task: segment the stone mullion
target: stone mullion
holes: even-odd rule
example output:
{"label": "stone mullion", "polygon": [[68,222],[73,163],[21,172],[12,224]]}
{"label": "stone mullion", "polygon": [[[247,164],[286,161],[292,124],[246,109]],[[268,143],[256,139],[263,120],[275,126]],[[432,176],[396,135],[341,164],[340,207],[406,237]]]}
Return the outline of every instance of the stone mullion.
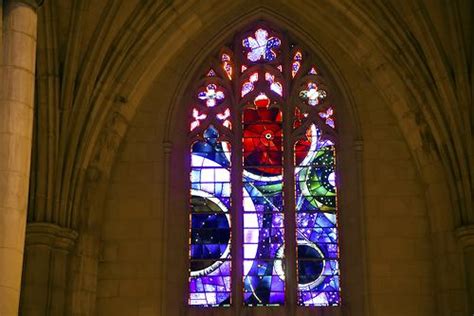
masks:
{"label": "stone mullion", "polygon": [[284,103],[282,104],[283,118],[283,183],[284,205],[285,250],[286,282],[285,287],[287,315],[294,315],[296,308],[296,293],[297,289],[296,262],[296,229],[294,184],[294,169],[292,128],[294,107],[291,101],[291,65],[288,39],[285,36],[282,40],[283,88],[284,86],[283,97]]}
{"label": "stone mullion", "polygon": [[0,315],[14,315],[18,313],[25,233],[32,137],[34,96],[37,20],[36,10],[40,3],[32,0],[28,1],[17,1],[3,1],[2,40],[1,44],[2,54],[0,72],[0,153],[0,217]]}
{"label": "stone mullion", "polygon": [[241,75],[240,70],[242,62],[242,55],[238,50],[240,42],[237,36],[234,42],[234,74],[232,82],[233,92],[233,97],[231,109],[232,113],[232,125],[233,131],[231,148],[232,150],[231,162],[232,200],[232,261],[232,283],[233,311],[235,316],[241,315],[243,304],[243,292],[244,288],[243,277],[243,179],[242,152],[243,148],[242,141],[242,106],[240,103],[240,85],[239,83]]}

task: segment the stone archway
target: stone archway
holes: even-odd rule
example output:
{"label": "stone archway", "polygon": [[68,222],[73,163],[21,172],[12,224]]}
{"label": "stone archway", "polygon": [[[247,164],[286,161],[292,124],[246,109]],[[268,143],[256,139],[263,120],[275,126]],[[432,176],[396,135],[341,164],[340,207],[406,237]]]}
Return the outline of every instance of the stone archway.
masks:
{"label": "stone archway", "polygon": [[[159,122],[169,126],[179,118],[179,111],[173,111],[179,102],[179,96],[187,84],[186,78],[199,63],[195,56],[203,56],[207,45],[216,45],[241,23],[245,23],[255,12],[286,25],[309,38],[315,51],[339,52],[346,66],[361,69],[376,91],[366,91],[367,97],[373,94],[380,94],[396,118],[396,124],[402,132],[425,186],[426,200],[431,209],[429,214],[435,257],[439,259],[435,274],[439,312],[451,310],[450,302],[464,290],[460,276],[454,276],[450,282],[445,282],[444,275],[449,274],[453,266],[458,267],[459,252],[454,250],[453,228],[459,224],[459,216],[452,212],[452,201],[440,198],[449,179],[435,149],[437,136],[443,134],[422,104],[434,100],[424,88],[428,84],[423,74],[414,74],[413,67],[421,57],[413,50],[405,32],[400,31],[401,25],[390,35],[385,33],[385,24],[370,9],[348,4],[336,3],[315,8],[310,4],[298,3],[290,5],[282,2],[266,1],[256,2],[212,3],[189,2],[185,4],[140,4],[112,39],[107,32],[121,13],[118,3],[110,5],[104,21],[99,27],[75,95],[70,95],[81,112],[74,122],[68,141],[79,146],[63,150],[63,162],[65,173],[57,175],[60,179],[58,188],[62,203],[52,211],[63,214],[57,218],[71,218],[69,223],[58,222],[54,224],[77,230],[79,234],[74,265],[77,271],[73,286],[72,309],[83,314],[92,314],[96,288],[93,280],[96,276],[105,195],[109,187],[111,167],[117,160],[117,153],[136,113],[155,86],[160,86],[162,104],[168,105],[167,120]],[[172,129],[162,136],[163,151],[155,154],[166,156],[170,154]],[[400,57],[392,43],[398,43],[409,53]],[[346,92],[355,89],[347,79],[339,81]],[[348,78],[346,67],[341,71],[332,69],[338,78]],[[200,52],[191,54],[185,51],[190,46],[198,47]],[[287,12],[284,16],[275,14],[274,11]],[[182,62],[175,60],[183,56]],[[451,191],[452,200],[456,194]],[[380,10],[386,13],[387,7]]]}

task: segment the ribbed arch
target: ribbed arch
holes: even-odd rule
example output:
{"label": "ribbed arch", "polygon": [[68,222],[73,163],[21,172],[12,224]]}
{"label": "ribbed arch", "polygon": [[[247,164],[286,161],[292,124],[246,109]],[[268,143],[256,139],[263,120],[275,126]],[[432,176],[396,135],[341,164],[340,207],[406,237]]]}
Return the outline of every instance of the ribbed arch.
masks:
{"label": "ribbed arch", "polygon": [[[304,6],[313,4],[295,4],[293,8],[285,7],[306,30],[269,9],[270,5],[274,7],[285,6],[274,0],[268,5],[261,6],[248,3],[246,10],[239,10],[238,2],[221,8],[226,17],[232,16],[232,19],[227,19],[222,31],[217,31],[207,24],[214,24],[215,20],[211,13],[205,13],[205,5],[198,2],[189,2],[177,9],[172,6],[159,14],[152,10],[144,10],[143,19],[133,18],[124,30],[138,29],[136,36],[130,34],[131,40],[124,44],[129,45],[138,37],[146,41],[146,45],[138,44],[140,56],[123,54],[123,50],[113,47],[111,56],[116,57],[119,65],[124,65],[119,74],[104,74],[97,100],[94,104],[103,119],[97,124],[89,128],[91,136],[83,153],[78,154],[80,177],[75,175],[71,181],[77,182],[75,189],[78,202],[74,204],[74,217],[87,218],[80,223],[81,230],[87,230],[89,218],[99,217],[103,195],[103,191],[99,191],[90,183],[100,182],[101,187],[106,187],[109,171],[129,122],[148,91],[153,88],[155,78],[163,77],[162,70],[170,64],[180,70],[177,78],[167,78],[169,82],[176,83],[171,92],[174,96],[164,98],[169,112],[163,149],[165,155],[176,156],[170,154],[172,143],[174,150],[181,148],[175,128],[177,123],[183,118],[181,105],[183,96],[192,74],[208,53],[222,44],[214,41],[225,37],[257,15],[278,23],[284,29],[291,29],[316,51],[320,54],[336,79],[346,100],[351,100],[348,87],[353,85],[347,83],[323,47],[317,47],[315,38],[320,36],[308,33],[322,25],[327,26],[326,31],[334,36],[334,41],[343,42],[347,47],[348,58],[352,58],[355,66],[361,66],[389,102],[399,121],[400,126],[419,165],[421,175],[427,184],[446,181],[441,165],[435,165],[440,174],[439,179],[433,180],[424,174],[424,168],[429,171],[432,165],[425,162],[430,159],[439,160],[435,157],[427,158],[422,150],[418,132],[423,129],[416,123],[422,114],[415,114],[423,101],[417,101],[399,92],[417,88],[404,81],[409,67],[387,64],[386,60],[395,54],[383,45],[374,45],[379,40],[375,33],[382,34],[385,39],[393,37],[382,30],[368,17],[377,15],[377,11],[372,8],[374,12],[362,7],[347,8],[343,2],[317,8],[321,15],[318,19],[306,16]],[[448,198],[443,205],[433,201],[434,208],[429,214],[434,224],[434,230],[449,230],[452,224],[446,219],[457,216],[446,212],[452,209]],[[152,38],[140,36],[143,28],[128,27],[134,21],[148,21],[148,26],[154,24],[147,20],[153,15],[160,16],[160,26],[155,25]],[[194,62],[186,59],[183,66],[179,66],[181,61],[171,61],[180,54],[181,47],[197,49]],[[209,40],[209,46],[185,44],[187,40],[195,40],[196,38]],[[92,58],[89,67],[95,67],[98,58]],[[357,119],[354,110],[351,119],[355,126]],[[139,65],[129,62],[131,58],[141,61]],[[344,30],[336,23],[344,19]],[[207,35],[201,38],[200,33],[216,34],[214,37]],[[87,84],[95,81],[88,78],[81,84]],[[351,130],[359,135],[357,126]],[[169,209],[169,203],[165,201],[165,210]],[[407,105],[411,103],[414,110],[409,110]],[[175,15],[173,10],[179,11],[181,15]],[[97,45],[101,45],[102,40],[96,40]],[[355,147],[360,148],[362,143],[358,142]],[[436,198],[428,192],[429,199]],[[348,109],[354,102],[347,102]],[[169,187],[164,194],[169,196]],[[89,96],[78,100],[89,100]],[[84,195],[88,198],[79,201]],[[428,94],[425,89],[418,89]],[[361,140],[358,135],[354,139]]]}

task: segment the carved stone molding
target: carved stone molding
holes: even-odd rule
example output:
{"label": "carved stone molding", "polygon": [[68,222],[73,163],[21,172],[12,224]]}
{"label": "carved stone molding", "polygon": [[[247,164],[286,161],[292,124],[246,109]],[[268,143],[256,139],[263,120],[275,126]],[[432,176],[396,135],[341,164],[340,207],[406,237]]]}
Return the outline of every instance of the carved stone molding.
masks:
{"label": "carved stone molding", "polygon": [[463,249],[474,247],[474,225],[466,225],[468,226],[463,226],[459,227],[456,231],[456,236],[460,245],[461,245]]}
{"label": "carved stone molding", "polygon": [[25,243],[26,247],[36,245],[42,245],[50,247],[52,249],[65,250],[63,251],[69,252],[73,247],[78,236],[78,234],[76,231],[66,228],[61,227],[57,225],[48,223],[28,223],[26,230],[26,239]]}
{"label": "carved stone molding", "polygon": [[41,222],[27,223],[26,233],[25,250],[25,262],[23,272],[20,311],[20,315],[65,315],[67,306],[67,293],[69,285],[70,257],[78,235],[76,231],[58,226],[54,224]]}
{"label": "carved stone molding", "polygon": [[11,0],[12,3],[22,3],[30,6],[35,9],[37,9],[43,5],[44,1],[45,0]]}
{"label": "carved stone molding", "polygon": [[173,143],[169,141],[164,141],[163,144],[163,150],[165,154],[167,154],[171,153],[173,147]]}
{"label": "carved stone molding", "polygon": [[361,140],[355,140],[353,143],[353,147],[356,152],[363,152],[364,144],[365,143]]}

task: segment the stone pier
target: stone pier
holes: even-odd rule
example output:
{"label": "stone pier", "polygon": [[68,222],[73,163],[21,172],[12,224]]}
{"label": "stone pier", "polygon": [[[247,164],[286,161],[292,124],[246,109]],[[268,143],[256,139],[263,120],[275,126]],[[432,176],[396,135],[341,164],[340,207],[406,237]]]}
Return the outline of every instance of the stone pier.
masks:
{"label": "stone pier", "polygon": [[19,302],[27,208],[32,135],[34,96],[37,20],[37,9],[41,1],[18,1],[8,0],[3,2],[2,13],[2,55],[0,69],[0,217],[0,315],[4,316],[17,315]]}

